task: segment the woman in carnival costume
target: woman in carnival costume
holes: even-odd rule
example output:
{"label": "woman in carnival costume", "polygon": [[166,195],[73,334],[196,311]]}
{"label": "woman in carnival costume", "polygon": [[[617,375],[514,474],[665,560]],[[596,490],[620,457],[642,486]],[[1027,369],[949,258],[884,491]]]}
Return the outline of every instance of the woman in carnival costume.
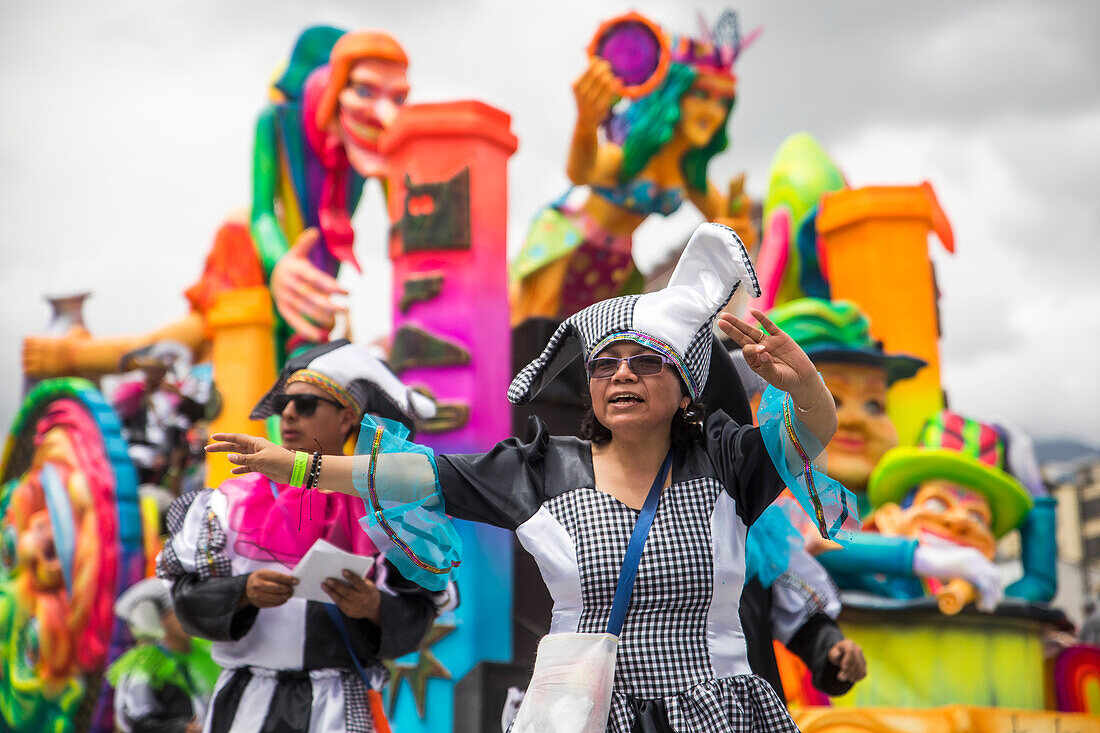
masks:
{"label": "woman in carnival costume", "polygon": [[[735,13],[728,11],[702,41],[683,36],[672,38],[668,72],[662,82],[651,92],[612,116],[611,108],[622,87],[607,61],[596,57],[573,86],[578,114],[566,169],[572,184],[589,186],[589,196],[577,207],[566,202],[569,192],[536,215],[522,249],[510,268],[513,280],[512,325],[533,317],[563,319],[598,300],[642,290],[641,276],[631,259],[632,234],[651,214],[672,215],[687,197],[708,220],[732,225],[752,246],[752,227],[743,195],[732,201],[706,180],[709,160],[728,146],[726,126],[736,98],[737,81],[732,68],[741,51],[756,37],[741,38]],[[600,126],[605,127],[605,140],[600,142]]]}
{"label": "woman in carnival costume", "polygon": [[[296,579],[289,573],[318,540],[359,556],[378,556],[376,546],[358,526],[365,509],[358,497],[312,491],[305,465],[299,473],[271,480],[258,473],[226,480],[218,488],[192,492],[175,500],[166,518],[170,536],[158,558],[157,574],[172,582],[172,600],[185,630],[213,641],[213,657],[223,667],[206,722],[206,733],[246,733],[272,730],[388,732],[380,694],[388,676],[381,662],[414,651],[445,601],[443,595],[426,591],[381,557],[365,579],[348,572],[321,585],[332,604],[310,601],[295,594]],[[366,413],[408,428],[417,420],[434,415],[433,401],[410,390],[364,346],[341,340],[316,348],[288,362],[280,377],[250,414],[255,421],[279,413],[283,445],[313,453],[308,476],[338,455]]]}
{"label": "woman in carnival costume", "polygon": [[[458,549],[445,540],[449,515],[511,529],[536,560],[554,601],[551,635],[563,632],[601,632],[607,625],[620,567],[640,506],[660,496],[621,630],[606,730],[686,731],[797,730],[768,683],[750,673],[737,607],[745,572],[745,537],[748,529],[786,485],[793,487],[826,535],[844,541],[854,524],[854,497],[810,467],[809,461],[836,428],[832,401],[807,357],[765,318],[766,332],[725,314],[719,324],[744,349],[749,365],[773,385],[761,409],[761,428],[738,424],[720,411],[706,416],[697,401],[707,379],[715,318],[741,282],[758,291],[748,254],[732,229],[707,222],[692,237],[667,288],[659,292],[600,301],[562,322],[541,355],[519,373],[508,391],[512,403],[527,402],[577,355],[587,363],[592,408],[582,439],[550,436],[539,419],[532,420],[530,440],[507,439],[482,455],[435,455],[391,432],[393,426],[364,420],[357,457],[325,459],[320,487],[363,496],[372,510],[363,524],[397,566],[426,587],[441,587],[459,561]],[[222,433],[207,450],[229,452],[237,473],[257,471],[279,479],[289,475],[296,456],[260,438]],[[546,720],[549,731],[563,723]]]}

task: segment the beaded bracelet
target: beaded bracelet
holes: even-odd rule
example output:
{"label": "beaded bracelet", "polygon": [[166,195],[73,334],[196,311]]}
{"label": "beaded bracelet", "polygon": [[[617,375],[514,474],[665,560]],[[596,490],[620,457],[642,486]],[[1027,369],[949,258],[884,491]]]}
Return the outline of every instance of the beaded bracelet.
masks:
{"label": "beaded bracelet", "polygon": [[322,454],[318,451],[314,451],[308,480],[306,488],[310,490],[317,488],[321,467]]}
{"label": "beaded bracelet", "polygon": [[302,451],[295,451],[293,468],[289,484],[296,488],[302,488],[305,482],[309,458],[308,454]]}

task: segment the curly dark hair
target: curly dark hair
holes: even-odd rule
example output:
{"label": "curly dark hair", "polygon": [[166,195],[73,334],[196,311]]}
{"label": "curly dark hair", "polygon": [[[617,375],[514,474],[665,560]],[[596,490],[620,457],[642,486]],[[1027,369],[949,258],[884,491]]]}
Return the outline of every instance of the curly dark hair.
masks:
{"label": "curly dark hair", "polygon": [[[706,412],[705,405],[693,399],[685,408],[676,412],[671,420],[670,435],[672,447],[681,451],[702,438],[702,427]],[[595,445],[603,445],[609,442],[612,436],[611,431],[596,418],[591,401],[586,399],[585,412],[581,421],[579,438],[591,441]]]}

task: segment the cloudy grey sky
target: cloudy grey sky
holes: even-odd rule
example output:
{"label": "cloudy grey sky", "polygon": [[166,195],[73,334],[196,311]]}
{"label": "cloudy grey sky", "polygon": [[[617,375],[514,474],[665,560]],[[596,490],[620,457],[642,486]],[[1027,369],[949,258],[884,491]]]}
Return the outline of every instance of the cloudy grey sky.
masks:
{"label": "cloudy grey sky", "polygon": [[[573,0],[390,0],[101,0],[91,3],[40,0],[5,6],[0,31],[0,220],[4,263],[0,276],[0,423],[8,426],[20,400],[19,339],[44,327],[49,315],[43,294],[92,290],[84,318],[95,335],[142,332],[185,313],[182,290],[195,280],[218,222],[249,201],[252,126],[271,74],[302,27],[315,23],[388,29],[404,43],[411,59],[412,102],[478,98],[510,112],[521,145],[510,166],[510,248],[518,248],[530,216],[565,187],[564,158],[573,117],[570,83],[586,64],[583,49],[600,20],[633,7],[627,3]],[[739,63],[740,89],[730,149],[711,166],[716,183],[744,169],[750,194],[761,195],[772,153],[787,134],[809,130],[830,150],[853,185],[933,183],[956,232],[957,255],[935,252],[942,299],[944,380],[954,407],[978,417],[1014,420],[1037,437],[1072,436],[1097,444],[1100,425],[1100,298],[1097,235],[1100,229],[1100,3],[1011,1],[891,3],[753,0],[739,4],[743,25],[766,30]],[[356,335],[367,338],[388,331],[388,263],[383,253],[383,201],[375,188],[356,214],[357,254],[369,272],[349,279]],[[635,238],[642,269],[661,260],[698,223],[698,213],[686,205],[675,217],[647,222]],[[694,31],[696,8],[713,21],[725,3],[642,0],[632,5],[674,31]]]}

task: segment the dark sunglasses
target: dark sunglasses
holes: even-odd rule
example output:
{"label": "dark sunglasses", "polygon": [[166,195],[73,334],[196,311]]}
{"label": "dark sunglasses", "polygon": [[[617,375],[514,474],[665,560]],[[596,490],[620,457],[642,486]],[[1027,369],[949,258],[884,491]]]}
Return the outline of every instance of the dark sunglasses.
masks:
{"label": "dark sunglasses", "polygon": [[334,400],[312,394],[281,394],[274,397],[272,404],[277,414],[281,414],[289,403],[293,402],[297,414],[302,417],[308,417],[314,414],[320,402],[326,402],[342,410],[345,406]]}
{"label": "dark sunglasses", "polygon": [[625,358],[603,357],[597,357],[590,360],[587,365],[588,374],[590,379],[603,379],[613,377],[618,371],[620,362],[626,362],[629,370],[638,376],[650,376],[660,373],[664,364],[673,364],[672,360],[662,355],[656,354],[640,354]]}

